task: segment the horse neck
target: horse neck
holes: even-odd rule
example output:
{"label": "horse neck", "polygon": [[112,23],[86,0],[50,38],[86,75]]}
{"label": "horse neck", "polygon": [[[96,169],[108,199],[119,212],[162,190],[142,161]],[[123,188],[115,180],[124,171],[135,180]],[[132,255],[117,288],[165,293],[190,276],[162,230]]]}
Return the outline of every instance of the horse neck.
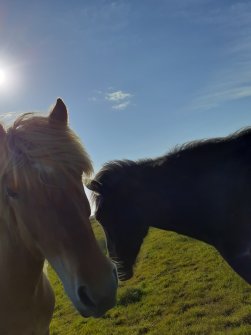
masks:
{"label": "horse neck", "polygon": [[149,168],[149,172],[141,182],[143,189],[138,193],[141,197],[142,208],[141,212],[145,216],[144,221],[150,226],[161,229],[173,231],[212,244],[211,234],[210,229],[205,222],[198,220],[199,215],[196,215],[198,209],[194,200],[197,196],[194,190],[193,176],[189,177],[183,178],[184,172],[184,166],[181,161],[181,164],[175,164],[175,169],[170,163],[170,169],[168,165]]}
{"label": "horse neck", "polygon": [[0,290],[4,290],[5,285],[7,285],[9,291],[10,287],[14,293],[17,290],[20,296],[20,291],[23,292],[24,296],[28,294],[32,294],[40,280],[43,272],[43,266],[44,260],[37,259],[25,245],[22,240],[15,226],[14,222],[6,222],[5,218],[0,218],[0,267],[1,271]]}

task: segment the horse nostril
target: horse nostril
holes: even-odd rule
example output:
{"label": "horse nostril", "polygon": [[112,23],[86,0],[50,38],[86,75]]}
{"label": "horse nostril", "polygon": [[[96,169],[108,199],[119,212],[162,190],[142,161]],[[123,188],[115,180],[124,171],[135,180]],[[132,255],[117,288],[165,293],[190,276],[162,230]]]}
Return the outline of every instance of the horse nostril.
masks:
{"label": "horse nostril", "polygon": [[90,299],[86,291],[86,287],[84,286],[80,286],[78,289],[78,295],[82,303],[88,307],[92,308],[97,306],[95,304],[95,303]]}

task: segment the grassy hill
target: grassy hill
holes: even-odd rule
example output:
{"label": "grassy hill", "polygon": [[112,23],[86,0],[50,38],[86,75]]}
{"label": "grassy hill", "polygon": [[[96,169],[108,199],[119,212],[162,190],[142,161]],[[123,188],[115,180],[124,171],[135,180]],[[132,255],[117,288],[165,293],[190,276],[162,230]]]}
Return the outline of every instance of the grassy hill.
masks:
{"label": "grassy hill", "polygon": [[[144,334],[155,335],[205,335],[210,334],[251,335],[251,287],[242,280],[231,270],[214,249],[200,242],[172,233],[159,230],[151,230],[143,245],[135,270],[135,278],[120,284],[117,306],[100,319],[85,319],[77,315],[64,293],[55,273],[49,269],[50,279],[55,291],[57,303],[51,327],[51,335],[140,335]],[[98,238],[102,240],[102,234],[96,223],[95,228]]]}

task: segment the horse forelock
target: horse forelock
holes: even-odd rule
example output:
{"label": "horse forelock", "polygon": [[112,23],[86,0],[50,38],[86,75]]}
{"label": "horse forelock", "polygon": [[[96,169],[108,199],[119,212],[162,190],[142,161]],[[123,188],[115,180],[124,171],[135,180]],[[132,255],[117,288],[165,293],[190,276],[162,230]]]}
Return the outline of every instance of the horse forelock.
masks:
{"label": "horse forelock", "polygon": [[9,167],[17,168],[24,165],[28,168],[37,164],[48,166],[57,170],[65,169],[65,171],[71,170],[72,171],[77,170],[83,172],[88,176],[92,173],[93,169],[89,156],[83,147],[79,139],[68,126],[63,127],[55,124],[51,124],[48,117],[38,116],[30,113],[21,115],[7,131],[6,140],[6,149],[8,152]]}
{"label": "horse forelock", "polygon": [[[125,183],[126,187],[128,187],[129,180],[128,176],[136,170],[138,163],[130,160],[115,160],[105,163],[103,166],[95,176],[94,179],[101,184],[101,187],[104,193],[108,194],[116,197],[115,193],[115,189],[119,190],[121,188],[117,188],[118,184]],[[100,200],[99,196],[101,196],[95,192],[91,192],[91,202],[96,205],[96,210],[99,206]]]}
{"label": "horse forelock", "polygon": [[95,179],[96,180],[102,184],[108,182],[115,184],[116,184],[117,181],[121,179],[123,175],[125,175],[134,168],[137,164],[136,162],[129,160],[116,160],[104,164],[100,171],[96,174]]}

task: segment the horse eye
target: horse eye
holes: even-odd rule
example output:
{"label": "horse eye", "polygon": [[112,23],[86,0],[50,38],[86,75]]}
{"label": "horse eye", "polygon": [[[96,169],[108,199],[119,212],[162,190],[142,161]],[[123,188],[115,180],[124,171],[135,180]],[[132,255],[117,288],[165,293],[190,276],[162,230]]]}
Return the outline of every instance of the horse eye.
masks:
{"label": "horse eye", "polygon": [[18,193],[12,190],[11,188],[7,187],[6,191],[8,196],[9,197],[15,199],[19,198],[18,197]]}

